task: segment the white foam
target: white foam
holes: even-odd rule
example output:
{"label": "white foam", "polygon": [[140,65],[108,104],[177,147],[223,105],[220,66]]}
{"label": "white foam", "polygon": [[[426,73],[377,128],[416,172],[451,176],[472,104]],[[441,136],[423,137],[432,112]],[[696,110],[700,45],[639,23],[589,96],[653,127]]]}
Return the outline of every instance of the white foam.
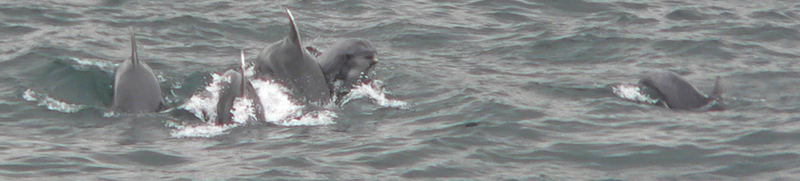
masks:
{"label": "white foam", "polygon": [[643,103],[654,104],[658,103],[659,100],[653,99],[649,96],[645,94],[643,94],[641,90],[640,85],[636,84],[617,84],[611,86],[612,93],[621,98],[626,100]]}
{"label": "white foam", "polygon": [[250,82],[254,87],[258,95],[261,100],[263,111],[265,115],[266,122],[278,122],[289,117],[302,116],[302,110],[304,106],[300,105],[294,103],[289,95],[288,90],[280,84],[272,80],[255,79]]}
{"label": "white foam", "polygon": [[310,126],[329,125],[335,123],[335,119],[337,115],[334,111],[326,110],[319,110],[304,114],[298,117],[290,117],[287,119],[280,120],[276,122],[270,122],[282,126]]}
{"label": "white foam", "polygon": [[25,100],[33,102],[38,102],[38,106],[45,106],[47,109],[60,112],[68,113],[72,113],[77,112],[87,107],[88,106],[75,104],[70,104],[60,100],[55,99],[49,96],[42,94],[36,92],[31,89],[27,89],[22,95]]}
{"label": "white foam", "polygon": [[212,73],[212,79],[208,86],[206,86],[205,91],[201,91],[195,94],[187,101],[182,105],[178,107],[193,113],[197,117],[202,120],[216,120],[217,115],[216,110],[216,106],[219,99],[219,93],[222,86],[224,82],[230,82],[230,77],[225,77],[221,75],[216,73]]}
{"label": "white foam", "polygon": [[233,115],[232,117],[232,121],[239,124],[245,124],[249,120],[257,120],[256,116],[255,105],[252,100],[245,97],[237,97],[234,101],[232,108],[229,112]]}
{"label": "white foam", "polygon": [[[248,121],[257,120],[257,113],[255,101],[260,101],[265,120],[259,120],[265,122],[283,126],[308,126],[327,125],[335,123],[336,112],[328,110],[317,110],[307,113],[302,112],[305,106],[294,102],[287,88],[273,80],[255,79],[251,81],[260,100],[243,99],[240,97],[235,99],[233,108],[231,111],[233,124],[227,124],[219,125],[215,123],[217,115],[216,106],[219,100],[219,94],[224,84],[230,82],[230,77],[224,76],[214,73],[211,81],[204,90],[195,94],[179,107],[193,113],[198,118],[206,122],[202,124],[189,125],[173,121],[169,121],[167,126],[173,129],[170,134],[174,137],[178,138],[195,137],[212,137],[220,135],[227,134],[228,130],[248,123]],[[246,73],[253,70],[249,69]]]}
{"label": "white foam", "polygon": [[114,71],[114,70],[118,65],[119,64],[112,61],[97,59],[81,59],[73,57],[68,58],[77,64],[77,65],[73,67],[79,70],[86,70],[90,68],[91,67],[96,67],[102,70],[107,71]]}
{"label": "white foam", "polygon": [[210,83],[206,86],[204,90],[194,94],[192,97],[179,107],[192,113],[199,119],[206,123],[200,124],[190,125],[173,121],[167,121],[167,127],[174,128],[170,131],[170,135],[177,138],[196,137],[211,137],[226,134],[229,129],[234,128],[246,123],[246,121],[250,115],[254,107],[251,101],[243,101],[239,98],[234,99],[234,107],[231,111],[233,114],[232,119],[234,124],[224,124],[220,125],[216,123],[217,116],[216,107],[219,100],[219,94],[224,84],[230,83],[231,78],[217,73],[211,73],[212,79]]}
{"label": "white foam", "polygon": [[251,81],[261,101],[265,119],[264,121],[270,123],[283,126],[308,126],[327,125],[335,123],[336,113],[329,110],[315,110],[308,113],[304,113],[303,110],[305,106],[294,102],[287,88],[273,80],[256,79]]}
{"label": "white foam", "polygon": [[208,124],[192,125],[188,125],[184,123],[180,123],[173,121],[167,121],[166,126],[174,129],[170,131],[170,136],[177,138],[200,137],[208,138],[224,134],[227,134],[227,131],[233,128],[240,126],[240,124],[228,124],[224,125]]}
{"label": "white foam", "polygon": [[353,86],[348,94],[343,97],[342,105],[352,100],[363,98],[369,98],[373,102],[378,105],[384,107],[389,107],[405,109],[409,108],[408,103],[404,101],[393,99],[387,96],[386,91],[383,85],[382,81],[378,80],[371,81],[359,84]]}

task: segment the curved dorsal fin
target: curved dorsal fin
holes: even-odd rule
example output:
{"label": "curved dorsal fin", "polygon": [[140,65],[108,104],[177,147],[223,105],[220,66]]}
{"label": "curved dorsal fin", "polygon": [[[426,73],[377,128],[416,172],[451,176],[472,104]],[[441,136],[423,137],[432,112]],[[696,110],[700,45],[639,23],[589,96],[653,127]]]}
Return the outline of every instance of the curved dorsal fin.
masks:
{"label": "curved dorsal fin", "polygon": [[717,76],[715,82],[713,90],[711,94],[710,93],[710,97],[718,101],[719,101],[723,100],[720,98],[722,97],[723,91],[721,83],[721,77],[719,76]]}
{"label": "curved dorsal fin", "polygon": [[130,38],[132,51],[131,54],[131,62],[134,68],[139,64],[137,49],[135,36],[135,32],[132,26],[130,29],[131,33]]}
{"label": "curved dorsal fin", "polygon": [[293,16],[290,9],[286,8],[285,10],[287,15],[289,18],[291,29],[291,35],[288,37],[292,40],[291,41],[295,43],[298,49],[298,50],[302,51],[302,47],[300,39],[301,39],[298,29]]}
{"label": "curved dorsal fin", "polygon": [[239,95],[243,97],[246,95],[245,91],[247,91],[245,85],[249,82],[246,80],[245,73],[245,56],[244,51],[242,48],[240,51],[240,58],[241,56],[240,64],[240,68],[241,80],[241,95]]}

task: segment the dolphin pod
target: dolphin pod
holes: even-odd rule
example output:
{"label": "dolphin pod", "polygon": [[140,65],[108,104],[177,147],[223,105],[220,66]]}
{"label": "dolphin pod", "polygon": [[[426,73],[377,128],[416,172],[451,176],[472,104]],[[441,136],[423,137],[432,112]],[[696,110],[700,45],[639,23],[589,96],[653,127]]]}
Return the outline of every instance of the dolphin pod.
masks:
{"label": "dolphin pod", "polygon": [[[287,8],[285,12],[289,20],[290,34],[284,38],[267,46],[259,52],[255,60],[256,75],[272,77],[287,86],[295,97],[306,103],[320,105],[324,105],[331,101],[332,96],[335,92],[335,82],[341,81],[346,88],[369,79],[366,75],[378,62],[376,49],[368,40],[358,39],[350,39],[338,42],[325,52],[321,52],[311,47],[304,48],[296,22],[291,11]],[[116,69],[114,83],[114,94],[112,109],[120,112],[137,113],[158,111],[163,108],[162,95],[159,84],[151,68],[143,61],[139,59],[136,46],[135,33],[131,32],[132,51],[130,61],[125,61]],[[638,83],[663,104],[672,109],[679,110],[723,110],[721,94],[720,78],[717,77],[713,92],[708,96],[703,94],[676,73],[667,71],[656,71],[645,74]],[[217,107],[218,116],[217,123],[222,124],[232,121],[230,113],[235,98],[241,97],[256,100],[259,108],[258,97],[251,83],[244,76],[244,53],[242,50],[240,71],[230,70],[223,75],[230,77],[231,82],[222,89]]]}
{"label": "dolphin pod", "polygon": [[706,96],[701,93],[693,86],[674,72],[664,71],[654,71],[646,74],[639,82],[641,84],[655,90],[654,96],[658,99],[664,101],[669,108],[679,110],[722,110],[723,108],[721,95],[722,93],[722,89],[720,83],[720,77],[717,77],[715,82],[714,89],[710,95]]}
{"label": "dolphin pod", "polygon": [[129,113],[134,113],[155,112],[160,110],[163,106],[161,89],[158,81],[152,70],[147,63],[139,59],[136,45],[135,32],[131,31],[130,39],[132,51],[130,61],[126,61],[122,62],[115,72],[114,83],[113,87],[114,91],[111,109],[115,111]]}
{"label": "dolphin pod", "polygon": [[[304,50],[300,34],[290,9],[285,9],[286,14],[289,20],[290,34],[286,37],[265,47],[257,56],[254,62],[258,76],[270,76],[287,86],[295,97],[303,102],[318,105],[324,105],[330,102],[335,88],[334,82],[342,81],[346,90],[354,84],[367,79],[366,75],[377,63],[375,47],[367,40],[359,39],[350,39],[338,42],[331,47],[327,52],[321,53],[311,48]],[[155,112],[164,108],[160,86],[152,70],[145,62],[140,60],[138,56],[135,38],[135,33],[131,32],[131,39],[132,52],[130,61],[124,62],[116,69],[114,87],[114,96],[111,107],[114,111],[131,113]],[[244,75],[244,50],[241,54],[242,66],[238,71],[231,69],[222,75],[230,78],[230,82],[226,83],[220,91],[219,100],[216,107],[218,115],[216,121],[219,125],[230,122],[232,118],[230,112],[233,107],[234,100],[239,97],[243,97],[255,100],[259,111],[261,106],[253,86]]]}

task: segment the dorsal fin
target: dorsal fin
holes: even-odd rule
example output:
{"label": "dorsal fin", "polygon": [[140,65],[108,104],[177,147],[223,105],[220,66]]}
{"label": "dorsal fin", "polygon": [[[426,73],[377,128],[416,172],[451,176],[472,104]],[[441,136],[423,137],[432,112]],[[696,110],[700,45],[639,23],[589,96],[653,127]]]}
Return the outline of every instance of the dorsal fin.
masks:
{"label": "dorsal fin", "polygon": [[134,68],[139,64],[137,49],[136,44],[135,33],[133,30],[133,28],[131,28],[131,33],[130,37],[131,43],[132,52],[131,57],[131,61]]}
{"label": "dorsal fin", "polygon": [[721,97],[723,93],[723,91],[721,83],[721,77],[719,76],[717,76],[715,82],[713,90],[710,96],[712,98],[718,101],[721,101]]}
{"label": "dorsal fin", "polygon": [[240,58],[241,56],[240,64],[241,82],[241,91],[242,95],[239,95],[243,97],[246,95],[245,91],[247,91],[245,85],[248,83],[245,76],[245,56],[244,51],[242,48],[240,51]]}
{"label": "dorsal fin", "polygon": [[293,16],[290,10],[291,9],[286,8],[286,13],[289,18],[290,23],[291,27],[291,34],[289,38],[291,39],[291,41],[295,43],[298,49],[298,50],[302,51],[301,38],[296,24]]}
{"label": "dorsal fin", "polygon": [[722,98],[723,90],[720,76],[717,76],[715,82],[713,90],[709,96],[710,100],[710,103],[703,107],[709,107],[705,110],[716,111],[720,111],[726,109]]}

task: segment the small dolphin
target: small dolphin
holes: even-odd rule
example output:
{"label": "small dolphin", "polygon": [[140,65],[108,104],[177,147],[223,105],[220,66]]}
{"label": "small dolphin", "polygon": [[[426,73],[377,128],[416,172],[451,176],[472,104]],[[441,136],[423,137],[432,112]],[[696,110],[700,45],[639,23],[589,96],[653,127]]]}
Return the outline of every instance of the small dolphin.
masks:
{"label": "small dolphin", "polygon": [[321,67],[314,58],[307,53],[302,47],[300,36],[292,14],[290,10],[286,8],[286,13],[289,18],[291,30],[290,35],[282,40],[272,44],[261,51],[256,58],[256,64],[258,75],[271,75],[283,83],[289,86],[295,96],[304,100],[304,102],[315,103],[319,105],[325,105],[331,100],[331,91],[327,83]]}
{"label": "small dolphin", "polygon": [[130,113],[156,112],[163,108],[162,95],[160,86],[158,81],[152,70],[147,63],[138,58],[135,36],[135,32],[132,31],[130,36],[132,52],[130,61],[125,61],[116,69],[114,83],[114,92],[111,109],[116,111]]}
{"label": "small dolphin", "polygon": [[[333,85],[335,81],[339,80],[343,81],[344,94],[355,84],[368,79],[367,75],[372,68],[377,64],[376,54],[377,54],[375,47],[367,40],[357,39],[350,39],[348,40],[340,41],[327,51],[323,53],[317,51],[311,51],[317,54],[321,54],[319,61],[319,63],[326,77],[327,82],[331,85]],[[310,52],[313,48],[309,48]]]}
{"label": "small dolphin", "polygon": [[253,101],[256,116],[258,120],[265,120],[263,117],[263,109],[261,105],[260,100],[255,89],[249,80],[247,80],[244,74],[245,68],[245,58],[244,51],[241,49],[241,65],[238,72],[234,70],[229,70],[223,74],[223,77],[230,77],[230,82],[221,89],[216,111],[217,111],[217,124],[226,124],[231,122],[232,116],[231,110],[233,109],[233,103],[236,98],[246,98]]}
{"label": "small dolphin", "polygon": [[717,77],[715,82],[714,89],[710,96],[705,96],[689,83],[674,72],[664,71],[648,72],[639,82],[642,85],[655,90],[653,96],[660,100],[663,100],[669,108],[680,110],[722,110],[723,108],[721,95],[722,91],[720,77]]}

